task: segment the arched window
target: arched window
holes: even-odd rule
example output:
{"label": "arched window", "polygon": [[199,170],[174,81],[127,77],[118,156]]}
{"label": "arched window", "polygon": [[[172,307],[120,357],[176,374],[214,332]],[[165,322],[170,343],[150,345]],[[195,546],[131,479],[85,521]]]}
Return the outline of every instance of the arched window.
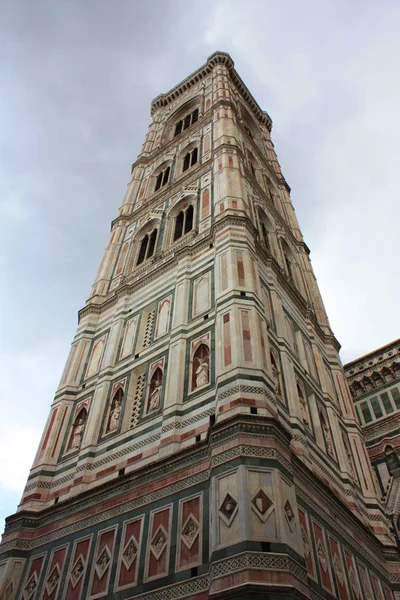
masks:
{"label": "arched window", "polygon": [[393,476],[393,471],[395,471],[398,467],[398,462],[397,457],[395,451],[393,447],[388,445],[385,449],[385,455],[386,463],[388,468],[389,474]]}
{"label": "arched window", "polygon": [[156,242],[157,234],[158,230],[155,228],[152,232],[144,236],[141,242],[137,263],[137,265],[141,264],[145,260],[153,256]]}
{"label": "arched window", "polygon": [[202,343],[201,343],[197,349],[193,356],[192,381],[192,390],[208,385],[209,381],[210,357],[210,352],[208,346]]}
{"label": "arched window", "polygon": [[199,114],[199,110],[195,109],[192,113],[187,114],[186,116],[176,123],[174,137],[178,136],[180,133],[188,128],[196,122],[197,122]]}
{"label": "arched window", "polygon": [[170,167],[168,166],[167,168],[162,171],[160,171],[158,175],[156,180],[155,191],[156,191],[167,184],[169,180],[170,171]]}
{"label": "arched window", "polygon": [[189,205],[186,209],[180,211],[176,219],[175,226],[174,236],[173,240],[175,241],[193,229],[193,214],[194,212],[193,205]]}
{"label": "arched window", "polygon": [[268,231],[264,223],[262,221],[261,225],[263,241],[266,248],[270,253],[270,249],[269,236]]}
{"label": "arched window", "polygon": [[185,155],[183,163],[183,172],[187,170],[196,164],[198,160],[198,148],[196,147]]}
{"label": "arched window", "polygon": [[281,244],[286,273],[289,281],[295,283],[295,270],[294,259],[291,250],[288,245],[286,241],[282,238]]}

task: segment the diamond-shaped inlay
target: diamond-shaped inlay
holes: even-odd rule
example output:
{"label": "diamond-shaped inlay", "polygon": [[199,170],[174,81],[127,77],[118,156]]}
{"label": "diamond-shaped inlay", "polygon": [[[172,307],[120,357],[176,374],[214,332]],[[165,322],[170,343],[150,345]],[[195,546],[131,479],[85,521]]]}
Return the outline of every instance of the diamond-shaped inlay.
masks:
{"label": "diamond-shaped inlay", "polygon": [[182,539],[184,543],[189,550],[191,549],[199,533],[199,523],[195,518],[192,513],[188,517],[182,529]]}
{"label": "diamond-shaped inlay", "polygon": [[167,534],[164,528],[160,525],[155,534],[152,541],[151,546],[151,550],[158,561],[167,546]]}
{"label": "diamond-shaped inlay", "polygon": [[83,559],[84,558],[80,555],[76,561],[71,571],[70,577],[71,579],[72,586],[75,587],[81,578],[84,572],[85,566]]}
{"label": "diamond-shaped inlay", "polygon": [[317,554],[319,562],[321,566],[321,567],[326,574],[328,566],[328,561],[327,559],[325,550],[322,544],[320,539],[318,539],[317,546]]}
{"label": "diamond-shaped inlay", "polygon": [[138,549],[137,543],[136,542],[132,535],[126,546],[122,554],[122,560],[127,570],[130,569],[137,555]]}
{"label": "diamond-shaped inlay", "polygon": [[56,564],[50,573],[46,583],[46,587],[47,595],[50,596],[59,583],[60,577],[60,569],[58,565],[59,564]]}
{"label": "diamond-shaped inlay", "polygon": [[37,586],[37,582],[36,573],[33,573],[31,577],[28,581],[24,589],[24,600],[30,600],[33,596],[36,590]]}
{"label": "diamond-shaped inlay", "polygon": [[301,535],[303,543],[304,554],[306,558],[308,558],[311,550],[310,543],[307,532],[302,523],[301,526]]}
{"label": "diamond-shaped inlay", "polygon": [[98,558],[95,565],[95,569],[98,577],[101,580],[108,568],[111,560],[111,553],[107,545],[103,549]]}
{"label": "diamond-shaped inlay", "polygon": [[292,532],[295,526],[296,518],[290,503],[288,499],[284,506],[285,516],[289,526],[289,527]]}
{"label": "diamond-shaped inlay", "polygon": [[225,522],[230,525],[236,513],[237,509],[237,501],[228,493],[227,493],[220,507],[219,511]]}
{"label": "diamond-shaped inlay", "polygon": [[358,598],[360,597],[360,590],[357,578],[353,568],[351,567],[350,566],[349,573],[349,577],[351,586],[353,590],[355,596]]}
{"label": "diamond-shaped inlay", "polygon": [[253,495],[251,499],[251,506],[252,508],[260,519],[265,522],[271,513],[273,509],[273,502],[262,488],[259,488]]}
{"label": "diamond-shaped inlay", "polygon": [[337,554],[335,554],[333,558],[333,566],[335,574],[341,586],[345,585],[344,584],[344,574],[340,560]]}

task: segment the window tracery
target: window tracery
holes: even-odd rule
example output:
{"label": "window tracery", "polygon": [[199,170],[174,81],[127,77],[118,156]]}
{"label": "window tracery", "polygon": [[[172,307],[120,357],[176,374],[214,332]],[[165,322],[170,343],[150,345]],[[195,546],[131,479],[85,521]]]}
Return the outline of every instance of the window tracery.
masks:
{"label": "window tracery", "polygon": [[189,206],[181,210],[177,216],[175,220],[175,226],[173,240],[174,242],[189,232],[193,229],[193,221],[194,209],[192,203]]}
{"label": "window tracery", "polygon": [[199,111],[198,107],[194,111],[188,114],[177,122],[175,126],[175,130],[174,137],[177,137],[183,131],[187,129],[192,125],[198,121]]}
{"label": "window tracery", "polygon": [[149,258],[153,256],[157,239],[158,229],[154,228],[151,232],[145,234],[141,241],[140,246],[137,262],[136,264],[138,265],[142,263]]}
{"label": "window tracery", "polygon": [[198,162],[198,148],[196,147],[190,151],[185,154],[183,161],[183,166],[182,171],[184,172],[193,166]]}
{"label": "window tracery", "polygon": [[155,191],[157,191],[162,187],[163,187],[168,183],[170,174],[170,166],[167,166],[165,169],[160,171],[157,176],[155,186]]}

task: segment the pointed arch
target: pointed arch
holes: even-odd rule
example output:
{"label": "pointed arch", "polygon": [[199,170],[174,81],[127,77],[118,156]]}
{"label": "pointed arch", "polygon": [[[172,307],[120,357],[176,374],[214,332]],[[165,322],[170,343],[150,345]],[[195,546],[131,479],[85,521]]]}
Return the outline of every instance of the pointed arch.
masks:
{"label": "pointed arch", "polygon": [[116,431],[118,429],[122,407],[123,397],[124,399],[124,393],[123,386],[119,385],[117,389],[114,393],[111,401],[106,432]]}
{"label": "pointed arch", "polygon": [[148,413],[158,410],[160,408],[161,398],[161,393],[163,378],[163,371],[161,367],[157,366],[155,370],[154,370],[150,379],[148,399],[147,412]]}
{"label": "pointed arch", "polygon": [[203,340],[197,347],[192,358],[192,376],[191,387],[192,391],[196,389],[201,388],[209,384],[210,372],[210,348]]}
{"label": "pointed arch", "polygon": [[86,425],[88,413],[86,407],[82,407],[78,412],[73,424],[69,442],[68,445],[68,450],[78,450],[81,446],[84,432]]}

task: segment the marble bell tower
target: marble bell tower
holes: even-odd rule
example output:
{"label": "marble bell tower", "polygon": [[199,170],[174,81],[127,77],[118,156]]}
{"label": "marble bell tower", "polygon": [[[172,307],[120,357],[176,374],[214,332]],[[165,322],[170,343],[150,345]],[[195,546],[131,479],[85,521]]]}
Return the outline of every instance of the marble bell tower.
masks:
{"label": "marble bell tower", "polygon": [[203,65],[170,91],[155,98],[151,106],[151,122],[141,152],[132,167],[131,177],[86,305],[79,311],[79,325],[18,510],[8,519],[0,548],[0,598],[7,600],[78,600],[104,598],[155,600],[289,599],[387,600],[400,597],[400,566],[396,542],[381,502],[338,353],[340,347],[331,330],[304,242],[271,139],[271,117],[258,106],[226,53],[216,51]]}

